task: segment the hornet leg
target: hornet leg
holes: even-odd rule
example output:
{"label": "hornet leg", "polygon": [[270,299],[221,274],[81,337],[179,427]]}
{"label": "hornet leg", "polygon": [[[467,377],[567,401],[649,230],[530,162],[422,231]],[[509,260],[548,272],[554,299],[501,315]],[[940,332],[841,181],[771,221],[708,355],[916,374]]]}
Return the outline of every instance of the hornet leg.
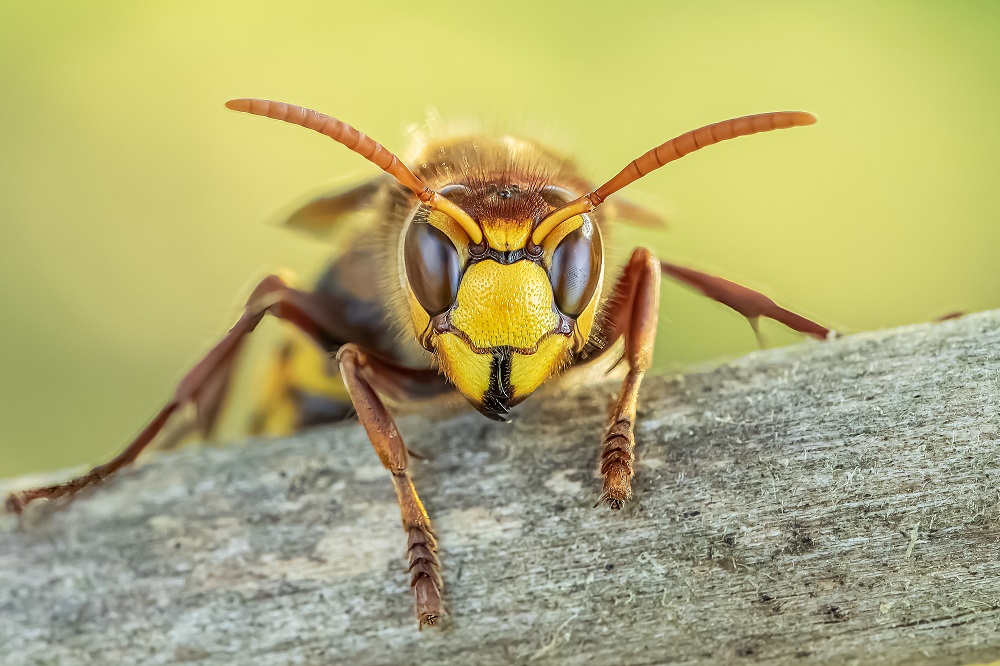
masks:
{"label": "hornet leg", "polygon": [[186,403],[193,403],[197,408],[199,424],[203,431],[210,429],[219,410],[236,356],[246,336],[252,332],[267,313],[292,322],[323,346],[329,347],[338,337],[335,313],[327,312],[310,294],[289,288],[279,277],[272,275],[263,279],[253,291],[247,302],[241,317],[224,338],[181,379],[173,397],[131,443],[117,456],[108,462],[92,469],[85,475],[61,484],[30,489],[10,494],[6,501],[7,511],[20,514],[25,505],[37,499],[54,499],[75,494],[86,487],[98,484],[123,467],[133,462],[145,447],[150,444],[166,424],[173,413]]}
{"label": "hornet leg", "polygon": [[603,490],[600,500],[606,501],[612,509],[620,510],[632,496],[631,480],[634,475],[633,467],[635,442],[633,433],[636,414],[639,389],[644,373],[651,365],[659,308],[660,266],[654,255],[644,248],[637,248],[633,253],[611,296],[610,305],[603,322],[601,334],[605,341],[605,349],[609,348],[620,338],[625,337],[625,356],[629,369],[610,419],[610,424],[603,441],[600,468],[604,478]]}
{"label": "hornet leg", "polygon": [[831,331],[827,328],[800,315],[779,306],[771,299],[765,295],[734,282],[687,268],[661,261],[660,265],[663,273],[715,300],[727,306],[746,317],[756,332],[757,328],[756,321],[762,316],[773,319],[796,331],[825,340]]}
{"label": "hornet leg", "polygon": [[[442,613],[441,596],[442,584],[434,530],[428,515],[414,488],[408,469],[408,452],[392,417],[373,386],[386,387],[413,384],[415,378],[412,372],[387,364],[366,353],[357,344],[347,344],[341,347],[337,355],[343,377],[360,421],[383,465],[390,471],[400,507],[403,528],[407,535],[407,556],[412,588],[415,594],[416,612],[420,627],[435,624]],[[427,379],[430,385],[440,384],[444,390],[448,387],[434,371]]]}

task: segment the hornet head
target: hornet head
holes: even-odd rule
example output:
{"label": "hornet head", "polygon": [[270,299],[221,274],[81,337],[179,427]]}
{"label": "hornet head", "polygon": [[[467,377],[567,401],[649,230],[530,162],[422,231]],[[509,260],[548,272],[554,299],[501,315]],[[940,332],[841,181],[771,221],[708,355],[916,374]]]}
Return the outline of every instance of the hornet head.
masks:
{"label": "hornet head", "polygon": [[443,373],[479,411],[493,419],[505,420],[509,408],[523,400],[551,376],[559,372],[585,344],[592,329],[603,276],[603,251],[600,230],[589,213],[573,215],[536,244],[532,234],[546,216],[574,198],[562,188],[512,182],[508,179],[471,185],[451,185],[439,191],[463,210],[475,224],[480,236],[477,243],[450,216],[423,206],[416,211],[402,237],[400,252],[405,275],[402,286],[407,292],[414,327],[423,345],[434,354]]}

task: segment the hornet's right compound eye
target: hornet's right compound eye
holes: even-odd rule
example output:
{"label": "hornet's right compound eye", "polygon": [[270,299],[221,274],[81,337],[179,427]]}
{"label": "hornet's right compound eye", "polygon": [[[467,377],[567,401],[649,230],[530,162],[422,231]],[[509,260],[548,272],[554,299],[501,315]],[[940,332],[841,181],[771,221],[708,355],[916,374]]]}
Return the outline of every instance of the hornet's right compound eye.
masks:
{"label": "hornet's right compound eye", "polygon": [[456,248],[447,235],[427,222],[414,222],[408,229],[404,243],[404,260],[406,275],[410,286],[419,303],[429,315],[434,316],[447,310],[454,303],[458,290],[461,274],[460,259]]}

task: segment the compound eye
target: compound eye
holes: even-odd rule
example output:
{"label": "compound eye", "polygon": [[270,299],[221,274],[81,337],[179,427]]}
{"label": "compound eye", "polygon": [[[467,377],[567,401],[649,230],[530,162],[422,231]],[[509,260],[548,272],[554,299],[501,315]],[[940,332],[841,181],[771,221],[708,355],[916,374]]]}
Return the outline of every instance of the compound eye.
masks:
{"label": "compound eye", "polygon": [[585,216],[583,225],[566,236],[554,250],[549,270],[550,281],[552,285],[555,302],[560,311],[570,317],[576,318],[584,311],[594,295],[600,276],[602,260],[600,236],[596,226]]}
{"label": "compound eye", "polygon": [[420,305],[432,316],[442,313],[452,305],[457,294],[460,278],[460,262],[458,252],[449,237],[427,222],[414,222],[409,227],[404,243],[404,263],[409,284]]}

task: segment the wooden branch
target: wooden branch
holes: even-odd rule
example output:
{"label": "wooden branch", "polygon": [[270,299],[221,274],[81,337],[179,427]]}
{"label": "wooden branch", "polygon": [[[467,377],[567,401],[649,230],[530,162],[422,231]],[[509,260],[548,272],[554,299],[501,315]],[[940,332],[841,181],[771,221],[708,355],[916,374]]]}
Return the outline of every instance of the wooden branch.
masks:
{"label": "wooden branch", "polygon": [[[404,542],[391,483],[358,425],[348,424],[279,441],[157,455],[59,512],[31,507],[20,530],[11,515],[0,520],[0,646],[3,664],[433,664],[565,664],[752,663],[966,664],[1000,657],[1000,496],[998,486],[1000,379],[1000,311],[952,321],[756,353],[713,370],[681,377],[647,379],[639,417],[636,498],[622,513],[592,507],[601,489],[596,460],[612,385],[576,389],[529,400],[512,426],[496,425],[471,412],[453,418],[401,418],[403,436],[428,460],[415,462],[415,482],[438,526],[450,615],[443,627],[418,633],[402,557]],[[3,489],[25,487],[38,479],[13,479]]]}

